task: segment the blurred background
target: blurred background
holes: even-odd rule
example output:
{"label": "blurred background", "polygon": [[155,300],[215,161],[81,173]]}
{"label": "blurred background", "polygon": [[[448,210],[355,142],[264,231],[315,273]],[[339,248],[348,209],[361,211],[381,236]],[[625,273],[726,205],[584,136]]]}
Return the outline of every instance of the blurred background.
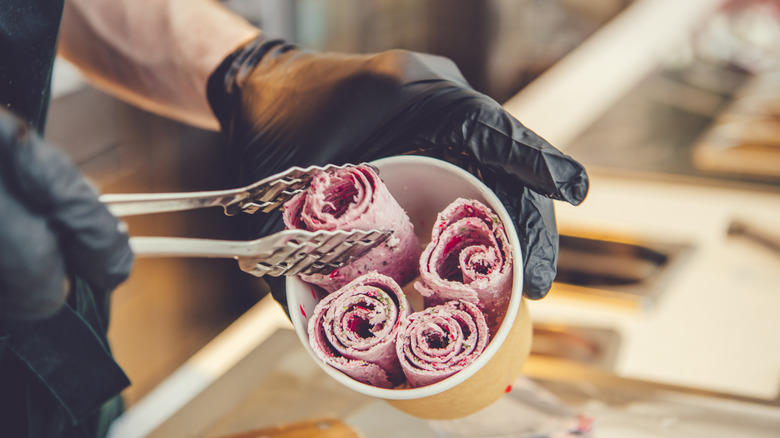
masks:
{"label": "blurred background", "polygon": [[[780,401],[780,41],[780,1],[670,0],[229,0],[224,3],[266,30],[315,49],[363,53],[399,47],[453,58],[474,88],[494,98],[519,120],[583,163],[592,179],[591,193],[580,207],[556,204],[561,240],[559,274],[548,298],[531,304],[535,342],[525,373],[565,402],[608,422],[616,410],[647,427],[648,436],[777,436]],[[105,193],[162,192],[227,188],[222,137],[137,110],[87,85],[72,67],[59,59],[55,68],[54,98],[46,129],[48,140],[64,148]],[[211,345],[267,294],[261,282],[241,272],[233,261],[141,259],[130,280],[116,291],[110,337],[118,360],[134,383],[124,394],[129,406],[140,404],[198,352]],[[242,238],[234,223],[217,210],[129,218],[132,234],[222,238]],[[663,390],[740,404],[705,408],[656,400],[649,411],[625,410]],[[224,417],[204,426],[208,437],[237,431]],[[687,425],[720,424],[719,431],[675,435]],[[436,436],[476,436],[440,424]],[[265,426],[254,410],[255,422],[240,422],[245,428]]]}

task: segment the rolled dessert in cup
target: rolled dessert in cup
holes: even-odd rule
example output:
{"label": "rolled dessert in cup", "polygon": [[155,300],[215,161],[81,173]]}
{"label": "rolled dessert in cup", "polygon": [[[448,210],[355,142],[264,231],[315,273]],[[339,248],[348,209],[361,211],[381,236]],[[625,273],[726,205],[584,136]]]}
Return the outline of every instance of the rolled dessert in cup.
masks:
{"label": "rolled dessert in cup", "polygon": [[491,330],[497,328],[503,319],[512,291],[513,262],[511,248],[502,222],[492,210],[477,200],[458,198],[438,214],[432,233],[431,240],[424,250],[420,259],[420,279],[413,285],[424,298],[426,308],[452,300],[465,300],[477,305],[486,313]]}
{"label": "rolled dessert in cup", "polygon": [[[532,335],[531,322],[526,301],[522,296],[523,269],[512,269],[512,290],[502,323],[497,330],[490,330],[490,339],[486,348],[472,364],[439,382],[414,388],[403,386],[391,388],[383,388],[360,382],[322,361],[314,352],[310,344],[308,325],[316,306],[322,298],[321,289],[305,282],[299,277],[288,277],[286,282],[290,316],[299,339],[319,367],[335,381],[350,389],[373,398],[385,400],[394,407],[410,415],[423,419],[456,419],[472,414],[492,404],[504,395],[507,387],[517,378],[529,354]],[[438,214],[457,198],[476,199],[490,207],[505,225],[515,267],[522,265],[522,255],[516,230],[511,226],[512,218],[494,192],[470,173],[448,162],[428,157],[407,155],[380,159],[370,163],[381,171],[382,180],[392,195],[408,214],[422,243],[427,241]],[[412,283],[403,288],[408,287],[414,289]]]}
{"label": "rolled dessert in cup", "polygon": [[360,275],[373,271],[392,277],[400,286],[408,283],[417,276],[417,265],[422,248],[407,214],[390,193],[374,169],[367,164],[318,174],[307,189],[285,203],[283,217],[287,229],[300,229],[312,231],[327,230],[393,230],[392,237],[363,256],[328,274],[301,275],[302,280],[319,286],[328,292],[333,292]]}
{"label": "rolled dessert in cup", "polygon": [[372,271],[357,278],[338,290],[328,295],[317,304],[308,325],[309,343],[316,356],[325,363],[341,371],[357,381],[382,388],[391,388],[403,383],[404,377],[396,352],[395,344],[398,331],[410,313],[410,307],[402,290],[392,278]]}
{"label": "rolled dessert in cup", "polygon": [[489,332],[484,315],[476,305],[464,300],[455,300],[419,311],[411,314],[399,331],[396,343],[396,350],[409,387],[420,387],[438,382],[454,374],[474,362],[484,350],[489,340]]}

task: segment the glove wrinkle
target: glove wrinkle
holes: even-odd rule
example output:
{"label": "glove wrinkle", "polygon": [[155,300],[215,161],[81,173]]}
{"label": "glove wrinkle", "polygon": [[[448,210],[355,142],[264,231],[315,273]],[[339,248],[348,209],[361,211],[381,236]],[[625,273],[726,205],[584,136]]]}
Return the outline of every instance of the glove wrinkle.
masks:
{"label": "glove wrinkle", "polygon": [[462,89],[470,86],[455,64],[450,59],[439,56],[411,52],[404,50],[396,49],[377,54],[372,56],[372,72],[386,74],[390,77],[396,78],[399,84],[418,85],[428,83],[455,83]]}
{"label": "glove wrinkle", "polygon": [[557,150],[551,152],[547,151],[542,155],[546,166],[550,172],[551,178],[553,178],[557,193],[554,199],[566,201],[575,206],[580,205],[586,197],[589,187],[589,178],[583,166],[568,156],[560,154]]}
{"label": "glove wrinkle", "polygon": [[541,299],[548,293],[557,274],[557,260],[559,245],[559,237],[555,221],[553,202],[527,190],[523,192],[526,201],[520,204],[526,207],[526,212],[523,213],[527,219],[529,226],[535,232],[529,233],[528,248],[524,249],[525,253],[529,254],[526,272],[530,277],[526,296],[532,299]]}
{"label": "glove wrinkle", "polygon": [[476,117],[474,130],[482,131],[483,136],[471,136],[480,139],[478,143],[466,141],[472,146],[476,156],[482,147],[483,150],[479,159],[493,170],[517,178],[519,182],[529,187],[538,193],[553,199],[564,201],[577,205],[582,202],[588,189],[589,182],[584,167],[569,156],[565,155],[518,122],[507,115],[498,113],[492,120],[488,118],[496,113],[480,112]]}
{"label": "glove wrinkle", "polygon": [[274,39],[266,41],[255,39],[250,42],[245,48],[239,48],[228,59],[227,70],[225,74],[225,91],[229,93],[234,93],[233,86],[239,86],[250,76],[253,71],[253,66],[257,64],[262,58],[276,59],[290,51],[298,48],[296,45],[288,43],[280,39]]}
{"label": "glove wrinkle", "polygon": [[584,167],[570,157],[565,155],[503,111],[496,102],[488,98],[460,92],[441,122],[433,123],[438,129],[431,135],[433,144],[446,145],[452,148],[462,145],[483,165],[500,174],[510,176],[539,193],[556,200],[561,200],[577,205],[582,202],[588,189],[588,178]]}
{"label": "glove wrinkle", "polygon": [[523,259],[524,273],[524,294],[527,298],[537,300],[543,298],[549,291],[556,275],[557,255],[559,242],[552,201],[516,184],[507,184],[500,182],[496,185],[496,193],[516,223],[527,223],[525,233],[519,233],[519,237]]}

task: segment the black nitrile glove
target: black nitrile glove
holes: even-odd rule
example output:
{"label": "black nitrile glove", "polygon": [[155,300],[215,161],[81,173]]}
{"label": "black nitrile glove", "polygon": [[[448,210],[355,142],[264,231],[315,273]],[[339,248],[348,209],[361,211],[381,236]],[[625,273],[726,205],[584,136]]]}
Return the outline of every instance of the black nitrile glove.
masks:
{"label": "black nitrile glove", "polygon": [[[566,201],[576,205],[583,201],[588,190],[588,178],[582,165],[560,152],[504,111],[497,102],[471,88],[452,61],[441,57],[398,50],[368,55],[311,52],[281,40],[266,39],[261,35],[234,52],[212,73],[208,85],[208,96],[212,109],[229,138],[234,163],[240,171],[240,184],[247,184],[295,165],[300,166],[365,162],[384,157],[403,154],[419,154],[437,157],[455,163],[476,175],[495,191],[513,217],[521,242],[524,259],[524,295],[531,299],[540,299],[548,293],[556,273],[558,238],[551,199]],[[256,218],[256,234],[266,234],[282,228],[279,218]]]}
{"label": "black nitrile glove", "polygon": [[46,145],[30,127],[0,106],[0,320],[20,320],[42,318],[54,313],[64,304],[67,294],[66,279],[69,274],[78,275],[91,285],[102,290],[112,290],[129,276],[133,258],[124,226],[98,200],[97,193],[86,181],[64,154]]}

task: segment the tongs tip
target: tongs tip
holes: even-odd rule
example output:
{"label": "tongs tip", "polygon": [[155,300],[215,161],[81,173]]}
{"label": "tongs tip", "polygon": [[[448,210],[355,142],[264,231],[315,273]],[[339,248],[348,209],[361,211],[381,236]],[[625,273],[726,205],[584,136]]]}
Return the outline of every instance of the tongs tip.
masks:
{"label": "tongs tip", "polygon": [[353,164],[349,163],[339,165],[335,164],[317,165],[302,167],[294,166],[284,171],[258,181],[244,188],[245,195],[237,202],[225,205],[225,211],[227,215],[235,215],[243,212],[253,214],[258,211],[266,213],[282,208],[284,204],[298,194],[306,190],[316,176],[324,172],[333,172],[339,170],[361,166],[368,166],[378,173],[378,169],[374,165],[367,163]]}

